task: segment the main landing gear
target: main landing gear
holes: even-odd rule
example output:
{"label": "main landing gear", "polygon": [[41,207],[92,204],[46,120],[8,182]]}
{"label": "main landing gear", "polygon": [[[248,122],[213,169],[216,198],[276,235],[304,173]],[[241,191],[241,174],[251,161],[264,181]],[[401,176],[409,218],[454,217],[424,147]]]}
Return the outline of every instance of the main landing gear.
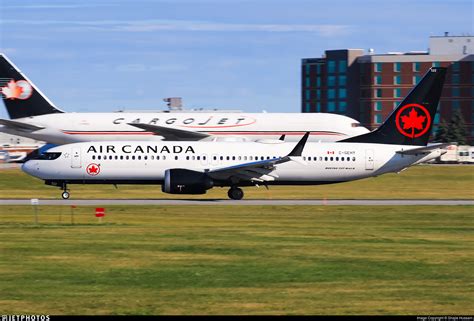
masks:
{"label": "main landing gear", "polygon": [[228,197],[231,199],[236,200],[240,200],[243,198],[244,194],[243,190],[241,188],[237,187],[231,187],[228,192]]}
{"label": "main landing gear", "polygon": [[63,191],[61,195],[64,200],[69,199],[70,195],[70,194],[67,188],[67,184],[65,182],[62,186]]}

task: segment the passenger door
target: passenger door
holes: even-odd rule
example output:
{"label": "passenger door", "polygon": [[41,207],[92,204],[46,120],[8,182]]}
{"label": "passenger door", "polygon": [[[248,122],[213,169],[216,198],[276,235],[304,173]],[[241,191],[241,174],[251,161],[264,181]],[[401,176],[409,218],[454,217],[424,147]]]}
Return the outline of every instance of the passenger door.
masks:
{"label": "passenger door", "polygon": [[81,168],[81,153],[80,148],[75,147],[72,150],[71,167],[74,168]]}

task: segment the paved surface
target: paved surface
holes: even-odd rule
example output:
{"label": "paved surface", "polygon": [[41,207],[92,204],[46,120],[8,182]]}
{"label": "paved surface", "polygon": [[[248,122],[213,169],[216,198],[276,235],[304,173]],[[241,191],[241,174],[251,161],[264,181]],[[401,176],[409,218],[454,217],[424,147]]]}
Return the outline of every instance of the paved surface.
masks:
{"label": "paved surface", "polygon": [[[64,200],[38,199],[39,205],[89,205],[93,206],[104,205],[194,205],[192,206],[202,205],[269,205],[273,206],[278,205],[288,206],[303,205],[394,205],[474,205],[474,200],[382,200],[267,200],[243,200],[237,201],[233,200],[213,199],[202,200],[168,199],[158,199],[154,200],[146,199],[126,199],[122,200],[114,199],[82,200]],[[0,199],[0,205],[31,205],[31,199]]]}

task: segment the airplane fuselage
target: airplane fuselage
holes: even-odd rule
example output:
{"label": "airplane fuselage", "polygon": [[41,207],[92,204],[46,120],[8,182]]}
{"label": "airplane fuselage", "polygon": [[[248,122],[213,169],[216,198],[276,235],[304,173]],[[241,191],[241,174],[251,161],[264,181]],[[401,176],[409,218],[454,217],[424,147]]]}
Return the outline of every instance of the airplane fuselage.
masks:
{"label": "airplane fuselage", "polygon": [[284,134],[287,141],[296,141],[307,131],[311,131],[310,141],[335,141],[345,138],[366,133],[369,131],[353,119],[342,115],[321,113],[311,114],[289,113],[205,113],[197,112],[187,113],[183,112],[173,113],[160,112],[156,113],[60,113],[14,119],[15,121],[43,127],[44,129],[29,131],[22,130],[0,125],[0,131],[11,134],[23,136],[59,145],[78,142],[115,140],[120,141],[159,141],[164,138],[156,133],[131,126],[127,123],[137,123],[160,126],[171,127],[183,130],[202,132],[212,136],[208,139],[217,138],[229,140],[240,138],[244,140],[277,139]]}
{"label": "airplane fuselage", "polygon": [[[48,153],[61,153],[58,158],[50,160],[34,159],[23,165],[23,170],[32,175],[56,185],[68,183],[101,184],[105,183],[128,184],[163,184],[166,170],[179,168],[200,172],[205,172],[241,164],[283,157],[294,147],[294,143],[207,142],[95,142],[61,146],[50,149]],[[289,184],[294,185],[307,185],[343,182],[375,176],[390,172],[398,172],[411,165],[441,156],[440,150],[436,150],[429,154],[409,155],[401,155],[396,151],[407,150],[413,147],[396,145],[340,143],[307,143],[302,154],[301,161],[291,161],[275,166],[273,170],[262,173],[262,183],[269,185]],[[234,179],[225,178],[221,180],[214,178],[214,186],[230,186],[236,183]],[[254,185],[257,181],[242,180],[238,185]]]}

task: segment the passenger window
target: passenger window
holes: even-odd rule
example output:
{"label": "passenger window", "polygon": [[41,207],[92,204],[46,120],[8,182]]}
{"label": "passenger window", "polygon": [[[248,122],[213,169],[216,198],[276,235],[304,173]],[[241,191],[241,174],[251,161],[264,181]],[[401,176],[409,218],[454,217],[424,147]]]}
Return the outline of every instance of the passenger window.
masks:
{"label": "passenger window", "polygon": [[113,158],[113,156],[109,156],[109,160],[112,160]]}
{"label": "passenger window", "polygon": [[186,160],[189,160],[191,158],[188,156],[186,156]]}
{"label": "passenger window", "polygon": [[115,160],[118,160],[118,156],[116,154],[115,156]]}
{"label": "passenger window", "polygon": [[330,157],[330,161],[333,161],[333,157]]}
{"label": "passenger window", "polygon": [[144,160],[147,160],[148,158],[148,156],[144,156]]}
{"label": "passenger window", "polygon": [[341,157],[341,161],[344,161],[345,160],[344,157]]}
{"label": "passenger window", "polygon": [[178,156],[175,156],[175,160],[178,160]]}
{"label": "passenger window", "polygon": [[129,156],[127,154],[126,159],[127,160],[129,160]]}
{"label": "passenger window", "polygon": [[160,156],[158,154],[156,157],[156,160],[160,160]]}
{"label": "passenger window", "polygon": [[327,161],[328,161],[328,157],[325,157],[324,160]]}
{"label": "passenger window", "polygon": [[139,159],[137,160],[141,160],[141,156],[136,157]]}
{"label": "passenger window", "polygon": [[234,156],[232,156],[232,160],[236,160],[236,157]]}
{"label": "passenger window", "polygon": [[93,154],[92,159],[95,160],[95,155],[94,156]]}
{"label": "passenger window", "polygon": [[166,156],[164,154],[162,157],[163,160],[166,160]]}
{"label": "passenger window", "polygon": [[244,156],[244,160],[246,161],[247,160],[247,156]]}
{"label": "passenger window", "polygon": [[223,156],[220,156],[220,160],[222,161],[223,160]]}
{"label": "passenger window", "polygon": [[196,156],[196,159],[199,160],[200,160],[200,156]]}
{"label": "passenger window", "polygon": [[135,156],[132,156],[132,160],[135,160]]}
{"label": "passenger window", "polygon": [[230,160],[230,157],[228,156],[227,155],[226,160]]}
{"label": "passenger window", "polygon": [[215,156],[213,156],[213,160],[217,160],[217,157]]}
{"label": "passenger window", "polygon": [[154,160],[154,155],[151,155],[151,160]]}
{"label": "passenger window", "polygon": [[338,161],[339,161],[339,157],[336,157],[335,160]]}
{"label": "passenger window", "polygon": [[101,160],[101,156],[99,154],[97,157],[98,160]]}
{"label": "passenger window", "polygon": [[354,157],[351,159],[354,161],[357,159]]}

